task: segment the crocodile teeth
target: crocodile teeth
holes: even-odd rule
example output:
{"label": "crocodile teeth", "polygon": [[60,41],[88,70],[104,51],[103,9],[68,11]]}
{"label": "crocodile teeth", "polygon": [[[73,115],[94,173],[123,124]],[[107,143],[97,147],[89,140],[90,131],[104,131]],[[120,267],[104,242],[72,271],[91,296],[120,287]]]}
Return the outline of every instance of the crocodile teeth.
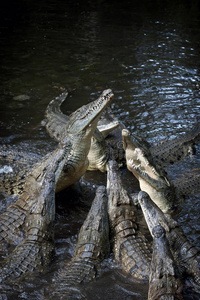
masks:
{"label": "crocodile teeth", "polygon": [[128,161],[128,165],[129,163],[133,169],[134,168],[137,169],[141,167],[141,164],[137,165],[135,165],[133,159],[129,159]]}

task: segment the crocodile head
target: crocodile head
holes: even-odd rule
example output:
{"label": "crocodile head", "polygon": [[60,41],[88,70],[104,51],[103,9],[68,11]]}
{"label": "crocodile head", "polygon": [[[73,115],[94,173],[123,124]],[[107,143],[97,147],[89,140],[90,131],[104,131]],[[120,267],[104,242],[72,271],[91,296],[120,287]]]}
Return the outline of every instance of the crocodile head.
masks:
{"label": "crocodile head", "polygon": [[110,206],[110,210],[112,206],[116,208],[117,207],[121,205],[131,205],[131,198],[128,193],[123,187],[118,165],[118,163],[117,162],[113,160],[109,160],[106,167],[107,167],[107,191],[109,196],[110,202],[109,200]]}
{"label": "crocodile head", "polygon": [[86,171],[89,165],[88,154],[90,150],[91,143],[91,139],[97,126],[98,121],[107,105],[109,105],[112,98],[113,94],[111,89],[107,89],[102,92],[98,99],[81,107],[74,112],[69,116],[67,116],[60,111],[60,106],[65,99],[67,94],[62,95],[58,98],[52,100],[47,108],[46,113],[47,122],[46,125],[47,130],[50,134],[50,135],[63,144],[68,138],[71,142],[72,146],[68,159],[68,160],[64,167],[56,186],[56,193],[64,189],[72,184],[81,178],[81,177]]}
{"label": "crocodile head", "polygon": [[63,93],[58,97],[57,97],[50,102],[45,112],[45,119],[43,123],[51,137],[55,138],[56,140],[60,142],[64,141],[67,136],[73,138],[77,136],[82,134],[82,132],[92,132],[96,129],[97,123],[104,110],[109,103],[113,96],[111,89],[106,89],[108,90],[104,90],[98,99],[83,106],[78,109],[70,115],[66,115],[61,111],[60,107],[68,95],[67,91]]}
{"label": "crocodile head", "polygon": [[156,226],[160,225],[164,228],[166,232],[169,232],[171,228],[177,227],[177,223],[168,214],[164,214],[160,209],[151,199],[147,193],[143,191],[140,191],[138,195],[138,200],[140,204],[142,210],[148,227],[151,234],[153,237],[155,234],[155,230]]}
{"label": "crocodile head", "polygon": [[81,107],[74,112],[69,116],[69,120],[67,126],[67,131],[69,134],[76,135],[80,133],[80,132],[84,130],[91,131],[93,133],[97,126],[98,121],[101,115],[106,107],[110,102],[110,101],[114,95],[113,94],[111,89],[106,89],[108,90],[104,90],[98,99]]}
{"label": "crocodile head", "polygon": [[[115,228],[118,224],[124,224],[124,220],[131,222],[131,223],[135,228],[137,227],[135,222],[136,218],[135,212],[135,208],[136,207],[132,206],[132,202],[131,197],[127,191],[123,186],[118,165],[116,161],[112,160],[109,160],[107,164],[107,183],[108,205],[108,210],[111,228]],[[118,226],[123,226],[124,225],[120,225]]]}
{"label": "crocodile head", "polygon": [[170,211],[174,209],[174,202],[176,198],[175,190],[173,185],[167,177],[167,173],[160,166],[156,165],[148,148],[148,145],[145,141],[144,145],[142,144],[143,140],[134,135],[131,135],[128,130],[122,130],[123,146],[126,153],[126,157],[127,167],[135,176],[139,180],[140,188],[144,191],[148,193],[153,201],[165,212]]}

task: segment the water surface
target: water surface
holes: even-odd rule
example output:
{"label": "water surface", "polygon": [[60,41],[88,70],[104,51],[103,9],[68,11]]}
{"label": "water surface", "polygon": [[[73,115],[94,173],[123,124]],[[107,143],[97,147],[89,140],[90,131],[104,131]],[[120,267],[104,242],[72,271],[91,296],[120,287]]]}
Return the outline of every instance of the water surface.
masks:
{"label": "water surface", "polygon": [[[53,143],[41,125],[45,109],[51,99],[58,96],[66,87],[71,93],[61,108],[68,114],[84,104],[95,99],[105,88],[111,88],[115,95],[112,107],[113,113],[131,130],[144,137],[150,142],[173,137],[186,131],[195,122],[195,118],[199,115],[200,101],[199,91],[200,87],[200,51],[200,1],[194,1],[123,1],[58,1],[11,1],[1,4],[0,37],[0,57],[1,61],[0,84],[0,142],[10,144],[27,143],[40,149],[45,148]],[[51,277],[62,265],[64,260],[68,260],[72,257],[78,232],[88,212],[94,193],[93,185],[106,182],[106,175],[90,171],[86,176],[90,183],[90,193],[81,196],[75,189],[57,196],[56,236],[56,255],[47,273],[35,282],[27,284],[19,294],[19,299],[40,299],[44,286],[48,289]],[[147,285],[129,278],[115,265],[112,256],[104,264],[102,278],[90,285],[88,291],[88,299],[147,299]],[[199,194],[195,194],[181,204],[182,209],[177,217],[186,233],[196,245],[200,246]],[[176,174],[200,163],[200,149],[198,145],[196,156],[188,158],[184,163],[175,165],[172,174]],[[133,189],[138,187],[136,181],[129,176],[126,183]],[[17,98],[20,94],[27,96]]]}

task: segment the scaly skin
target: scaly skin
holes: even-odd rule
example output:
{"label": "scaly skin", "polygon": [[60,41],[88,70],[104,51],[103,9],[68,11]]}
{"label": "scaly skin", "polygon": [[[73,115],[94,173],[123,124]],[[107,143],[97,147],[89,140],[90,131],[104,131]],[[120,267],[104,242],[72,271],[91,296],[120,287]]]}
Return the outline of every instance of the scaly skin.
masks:
{"label": "scaly skin", "polygon": [[111,235],[113,240],[113,252],[116,260],[125,272],[130,274],[134,277],[138,279],[148,279],[150,267],[151,255],[151,248],[149,248],[149,243],[143,235],[139,230],[136,221],[136,214],[137,214],[135,206],[131,206],[131,198],[126,190],[123,188],[117,163],[114,161],[109,161],[107,165],[107,181],[108,203],[108,208],[111,231]]}
{"label": "scaly skin", "polygon": [[[30,151],[30,146],[28,147],[26,146],[22,148],[21,146],[17,145],[11,145],[2,145],[0,151],[0,190],[10,195],[16,194],[20,194],[23,190],[27,175],[29,174],[35,164],[42,160],[43,155],[37,153],[37,149]],[[43,153],[44,156],[47,153]]]}
{"label": "scaly skin", "polygon": [[104,137],[101,132],[96,130],[95,134],[96,135],[91,138],[91,143],[90,150],[88,154],[89,165],[88,166],[88,170],[92,171],[93,170],[97,170],[97,169],[103,172],[107,171],[106,170],[106,164],[108,160],[108,156],[107,147]]}
{"label": "scaly skin", "polygon": [[[119,121],[112,118],[108,120],[105,116],[99,120],[98,125],[96,129],[93,133],[93,136],[91,140],[91,144],[90,149],[88,155],[89,164],[88,166],[88,170],[95,170],[99,169],[100,171],[105,172],[106,170],[106,165],[108,158],[109,151],[104,138],[106,136],[114,129],[119,125]],[[60,107],[64,99],[63,97],[59,97],[59,98],[52,101],[49,105],[46,110],[46,127],[51,137],[53,137],[58,141],[62,140],[66,136],[68,135],[67,129],[71,116],[66,115],[61,112]]]}
{"label": "scaly skin", "polygon": [[158,225],[161,225],[166,231],[166,236],[170,245],[170,249],[179,268],[194,280],[197,285],[200,286],[200,249],[192,245],[187,238],[180,227],[178,226],[177,222],[173,220],[171,216],[162,212],[159,208],[150,198],[148,194],[143,191],[141,191],[138,196],[138,199],[151,234],[153,237],[153,228]]}
{"label": "scaly skin", "polygon": [[[96,128],[99,119],[104,110],[110,102],[113,96],[113,92],[109,89],[102,92],[102,93],[98,99],[88,104],[83,106],[77,110],[68,117],[61,113],[59,115],[59,108],[61,104],[65,99],[67,95],[67,91],[50,102],[47,108],[46,115],[48,119],[46,123],[46,127],[51,136],[55,137],[57,140],[64,143],[67,138],[71,141],[72,145],[68,158],[68,163],[64,166],[56,185],[56,193],[66,188],[74,183],[81,178],[88,168],[89,162],[87,157],[90,149],[91,139]],[[9,175],[9,180],[7,174],[2,174],[3,178],[1,179],[0,186],[1,190],[10,194],[15,193],[19,194],[23,190],[23,186],[25,182],[25,178],[27,174],[27,168],[24,170],[20,170],[16,177],[15,171],[12,178],[12,171]],[[58,128],[60,123],[65,122],[60,133],[54,131],[54,127],[53,123],[57,121],[56,125]]]}
{"label": "scaly skin", "polygon": [[182,290],[183,286],[180,275],[173,256],[170,249],[169,243],[166,237],[166,230],[160,225],[158,225],[153,228],[152,232],[153,236],[153,251],[151,265],[149,280],[149,285],[148,300],[157,300],[161,299],[170,300],[178,300],[183,299],[182,294]]}
{"label": "scaly skin", "polygon": [[188,171],[188,170],[184,172],[184,174],[179,175],[174,181],[173,179],[173,183],[176,188],[177,193],[178,195],[188,197],[192,195],[190,194],[195,194],[196,191],[199,191],[200,185],[200,168],[193,168],[193,169]]}
{"label": "scaly skin", "polygon": [[[109,110],[99,122],[98,128],[101,132],[97,130],[95,131],[91,140],[91,146],[88,155],[89,162],[88,166],[88,170],[94,170],[98,169],[103,172],[106,170],[106,165],[108,158],[123,162],[124,160],[124,150],[122,146],[121,135],[121,130],[126,127],[114,117]],[[27,153],[31,150],[23,150],[19,149],[0,149],[0,162],[4,161],[3,166],[0,170],[0,189],[10,194],[19,194],[23,189],[26,174],[30,169],[40,158],[34,153]],[[137,147],[149,150],[156,165],[162,167],[171,164],[187,155],[193,151],[193,146],[199,137],[199,119],[191,130],[184,134],[172,140],[158,142],[156,145],[152,146],[142,138],[132,133],[132,139],[135,143]],[[65,136],[66,129],[66,125],[69,121],[69,116],[64,115],[59,108],[67,95],[67,91],[59,97],[53,100],[49,105],[46,111],[46,126],[48,131],[52,137],[59,141]],[[195,176],[195,183],[192,180],[191,185],[196,184],[197,180]],[[61,189],[65,188],[61,183],[60,188]],[[188,188],[183,191],[188,193]],[[78,145],[78,141],[74,148]],[[14,164],[15,168],[11,168]],[[183,185],[179,187],[182,189]],[[22,167],[24,171],[21,171]]]}
{"label": "scaly skin", "polygon": [[132,133],[131,136],[132,141],[135,145],[135,148],[142,148],[146,152],[150,152],[150,153],[155,164],[161,167],[164,167],[170,165],[179,160],[183,159],[190,154],[193,154],[195,151],[194,144],[199,141],[200,137],[200,118],[197,118],[197,120],[193,127],[185,133],[170,140],[165,140],[156,142],[152,145],[148,143],[145,139],[137,135]]}
{"label": "scaly skin", "polygon": [[188,196],[198,190],[199,190],[199,182],[200,176],[199,169],[197,168],[191,170],[182,176],[180,176],[173,181],[170,180],[165,170],[155,162],[148,147],[146,147],[146,144],[137,139],[135,139],[135,135],[131,135],[129,131],[124,129],[122,132],[123,139],[123,143],[126,154],[127,167],[134,175],[138,180],[140,185],[140,189],[147,192],[150,196],[153,201],[159,206],[162,211],[166,213],[172,211],[176,207],[178,203],[183,197]]}
{"label": "scaly skin", "polygon": [[[144,139],[136,134],[132,134],[132,137],[138,147],[140,147],[144,149],[148,149],[150,152],[156,165],[163,167],[172,164],[177,161],[184,158],[188,155],[195,152],[194,144],[199,140],[200,134],[200,123],[199,118],[192,128],[185,133],[171,140],[167,140],[161,141],[155,144],[151,145]],[[111,111],[107,109],[100,120],[99,119],[98,128],[106,139],[102,143],[98,142],[93,148],[90,155],[95,155],[96,158],[99,154],[99,160],[101,159],[101,155],[102,151],[107,152],[109,158],[119,161],[124,161],[125,154],[122,147],[121,139],[121,130],[126,128],[123,123],[118,120],[111,112]],[[113,125],[118,123],[118,127],[114,128],[110,131],[108,137],[107,135],[106,128],[104,133],[103,130],[104,126],[108,124],[109,122]],[[106,142],[106,146],[104,145]],[[103,150],[99,150],[102,148]]]}
{"label": "scaly skin", "polygon": [[197,118],[197,120],[193,127],[185,133],[171,140],[165,140],[161,141],[154,145],[150,148],[151,155],[153,156],[155,163],[160,165],[163,167],[171,164],[184,158],[190,154],[195,152],[194,146],[196,141],[198,141],[200,137],[200,118]]}
{"label": "scaly skin", "polygon": [[[109,89],[102,92],[98,99],[88,104],[83,106],[67,117],[60,111],[60,106],[66,97],[66,93],[62,96],[51,101],[46,111],[46,116],[47,120],[46,127],[51,136],[53,136],[59,141],[63,141],[67,138],[72,141],[72,147],[67,164],[65,166],[57,184],[56,189],[57,192],[62,190],[76,182],[86,171],[89,165],[89,161],[87,157],[89,152],[91,143],[91,139],[97,126],[98,121],[101,115],[110,102],[113,96],[113,92]],[[55,131],[55,118],[57,118],[56,128],[62,128],[62,130]],[[61,125],[59,125],[59,120],[61,120]],[[63,119],[65,124],[63,127]]]}
{"label": "scaly skin", "polygon": [[[64,145],[60,144],[56,150],[46,156],[46,159],[42,162],[36,164],[34,169],[28,176],[22,193],[14,204],[9,205],[5,212],[0,217],[0,253],[5,259],[3,262],[4,265],[8,266],[7,275],[3,275],[5,271],[1,271],[3,279],[9,277],[9,268],[12,269],[11,265],[12,257],[18,257],[23,256],[23,248],[27,249],[25,245],[29,246],[31,242],[33,244],[37,239],[43,248],[41,241],[41,235],[44,235],[44,242],[49,239],[48,235],[50,234],[47,229],[51,224],[54,218],[54,203],[55,185],[59,178],[63,168],[68,158],[71,148],[71,143],[67,141]],[[6,257],[8,253],[17,245],[18,245],[10,255],[7,259]],[[18,264],[18,260],[14,263]],[[33,246],[37,248],[37,245]],[[21,251],[21,255],[18,255]]]}
{"label": "scaly skin", "polygon": [[131,135],[129,131],[124,129],[122,132],[123,141],[124,149],[126,153],[126,157],[127,167],[135,176],[139,181],[140,189],[147,192],[150,196],[153,201],[165,212],[172,211],[174,204],[178,202],[173,183],[168,180],[167,174],[164,170],[155,164],[152,157],[150,151],[146,147],[142,148],[138,148],[135,139]]}
{"label": "scaly skin", "polygon": [[88,215],[81,228],[78,236],[78,240],[72,260],[62,269],[59,272],[54,278],[54,282],[52,292],[49,292],[45,299],[51,299],[48,297],[52,297],[55,299],[71,299],[82,299],[83,297],[80,290],[83,287],[89,282],[100,276],[100,264],[102,260],[108,256],[110,252],[109,237],[109,226],[107,210],[107,201],[106,190],[104,186],[100,186],[96,191],[96,195]]}
{"label": "scaly skin", "polygon": [[42,182],[44,185],[43,191],[41,191],[40,198],[43,199],[42,203],[38,202],[36,205],[39,207],[34,207],[29,215],[25,218],[24,231],[24,240],[12,251],[8,257],[1,262],[0,275],[1,281],[8,281],[12,280],[21,279],[30,275],[34,272],[42,272],[49,263],[51,259],[54,250],[53,241],[53,223],[55,214],[54,201],[55,189],[54,174],[52,173],[46,175],[45,181]]}

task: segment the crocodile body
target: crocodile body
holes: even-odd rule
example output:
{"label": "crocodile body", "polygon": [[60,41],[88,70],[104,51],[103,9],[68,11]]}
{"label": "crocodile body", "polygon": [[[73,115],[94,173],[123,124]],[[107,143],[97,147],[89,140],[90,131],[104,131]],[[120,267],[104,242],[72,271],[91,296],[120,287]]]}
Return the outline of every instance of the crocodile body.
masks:
{"label": "crocodile body", "polygon": [[[106,110],[101,119],[99,120],[97,128],[94,132],[93,136],[91,140],[91,146],[88,155],[89,162],[88,166],[88,170],[99,170],[103,172],[106,171],[106,164],[109,157],[112,157],[112,149],[105,139],[105,137],[117,127],[120,126],[122,130],[121,124],[115,117],[110,115]],[[60,107],[63,101],[62,98],[59,98],[58,101],[53,100],[47,108],[46,111],[46,128],[51,137],[55,138],[58,142],[59,141],[64,138],[68,134],[66,129],[68,122],[69,124],[70,117],[62,113]],[[121,138],[121,131],[120,136]]]}
{"label": "crocodile body", "polygon": [[183,275],[185,274],[193,279],[196,284],[200,287],[200,249],[192,245],[174,219],[169,215],[162,212],[159,208],[150,198],[148,194],[143,191],[139,193],[138,199],[151,234],[153,237],[153,228],[158,225],[161,225],[166,231],[166,236],[169,243],[172,254],[177,264]]}
{"label": "crocodile body", "polygon": [[80,289],[84,287],[89,282],[99,277],[100,275],[100,264],[102,260],[108,256],[110,252],[109,235],[109,226],[107,208],[107,201],[106,190],[104,186],[97,187],[98,188],[90,210],[86,219],[81,227],[73,257],[70,263],[67,263],[65,267],[61,269],[54,279],[53,289],[50,295],[46,295],[48,300],[50,296],[56,299],[83,299]]}
{"label": "crocodile body", "polygon": [[[137,144],[138,145],[149,150],[156,164],[163,167],[173,164],[173,163],[182,159],[191,154],[195,153],[195,143],[199,140],[200,136],[200,119],[198,118],[196,122],[191,129],[190,129],[185,133],[173,139],[163,140],[158,142],[151,145],[143,138],[134,134],[132,135]],[[98,128],[102,133],[102,134],[105,139],[98,142],[94,144],[90,155],[94,157],[94,162],[97,157],[101,161],[102,153],[103,151],[107,153],[108,158],[116,160],[120,162],[124,161],[125,155],[122,145],[122,138],[121,131],[126,128],[124,124],[117,119],[111,112],[111,110],[107,109],[98,123]],[[113,124],[110,130],[106,130],[107,125],[109,129],[109,124]],[[116,124],[116,128],[114,128],[114,124]]]}
{"label": "crocodile body", "polygon": [[171,252],[170,248],[169,243],[166,237],[166,230],[160,225],[158,225],[153,228],[152,232],[153,238],[153,249],[151,265],[149,280],[149,285],[148,300],[157,300],[162,299],[169,300],[173,299],[175,300],[179,300],[183,299],[182,294],[183,284],[174,258]]}
{"label": "crocodile body", "polygon": [[[120,122],[108,110],[100,121],[98,126],[99,130],[96,130],[91,138],[91,143],[90,150],[87,149],[88,155],[85,159],[85,164],[82,165],[82,160],[78,158],[80,169],[77,173],[76,178],[73,178],[72,182],[77,180],[81,174],[85,172],[86,166],[88,170],[94,170],[98,169],[103,172],[106,171],[106,165],[108,158],[116,160],[120,162],[124,161],[125,152],[123,148],[121,136],[121,130],[125,129],[125,126]],[[41,159],[39,154],[31,152],[29,149],[21,150],[20,147],[12,149],[8,146],[1,148],[0,151],[0,162],[2,166],[0,170],[0,189],[9,194],[19,194],[23,188],[26,175],[34,164]],[[193,147],[196,141],[199,137],[200,127],[200,123],[198,119],[193,128],[186,133],[179,136],[172,140],[163,141],[159,142],[155,145],[151,145],[142,138],[132,133],[132,140],[135,144],[135,147],[141,147],[146,150],[149,151],[156,165],[162,167],[171,164],[187,155],[193,151]],[[51,137],[60,142],[67,134],[67,127],[69,123],[70,117],[61,112],[60,107],[68,93],[66,92],[51,101],[46,111],[46,127]],[[75,156],[76,156],[76,150],[79,149],[78,145],[87,144],[81,136],[77,143],[73,136],[72,138],[74,141],[74,150],[72,154],[72,163]],[[59,183],[60,187],[57,187],[57,191],[63,189],[72,183],[66,180],[66,184],[62,184],[68,169],[63,174],[63,176]],[[78,109],[74,114],[77,113],[77,119],[82,116]]]}
{"label": "crocodile body", "polygon": [[30,150],[30,145],[28,150],[26,146],[22,148],[22,145],[3,145],[0,150],[0,167],[1,165],[0,172],[0,190],[10,195],[16,194],[20,194],[23,190],[27,175],[31,172],[35,164],[44,159],[46,153],[38,154],[36,148],[34,152]]}
{"label": "crocodile body", "polygon": [[200,118],[198,117],[196,122],[191,129],[186,132],[183,134],[173,139],[160,141],[154,145],[150,147],[150,151],[152,156],[153,156],[155,163],[160,165],[163,167],[171,164],[184,158],[190,154],[191,154],[195,153],[195,149],[194,147],[196,142],[199,141],[200,137]]}
{"label": "crocodile body", "polygon": [[6,281],[30,275],[34,270],[42,271],[49,262],[53,251],[53,224],[55,216],[55,185],[57,182],[71,150],[71,143],[67,140],[64,145],[60,144],[56,150],[46,156],[46,159],[42,162],[37,164],[33,170],[28,176],[22,193],[14,204],[9,205],[5,212],[0,217],[0,235],[1,255],[3,259],[1,262],[0,275],[1,281]]}
{"label": "crocodile body", "polygon": [[136,207],[131,205],[131,198],[127,191],[123,188],[119,171],[118,166],[116,162],[110,160],[107,165],[107,181],[108,203],[108,208],[111,231],[112,240],[112,247],[116,262],[120,265],[125,272],[130,274],[134,277],[138,279],[148,279],[150,267],[151,255],[151,248],[149,247],[149,243],[144,236],[139,230],[136,221],[136,216],[137,214]]}
{"label": "crocodile body", "polygon": [[[103,92],[98,99],[88,104],[83,106],[74,112],[68,117],[60,113],[56,125],[57,127],[61,126],[59,122],[64,122],[64,130],[60,135],[51,128],[54,127],[55,117],[58,114],[57,109],[65,99],[67,95],[66,91],[58,97],[51,101],[47,108],[46,117],[48,117],[48,121],[46,121],[46,126],[52,137],[54,137],[60,142],[64,143],[67,138],[71,141],[72,145],[68,158],[68,162],[64,166],[56,185],[56,193],[66,188],[76,182],[87,170],[89,162],[87,157],[90,149],[91,139],[96,128],[98,120],[106,107],[110,102],[113,96],[112,90],[108,89]],[[9,194],[16,193],[20,193],[23,187],[28,169],[28,163],[22,171],[21,169],[15,177],[16,172],[10,172],[8,177],[7,173],[2,173],[0,185],[1,190],[6,192]],[[62,115],[65,121],[61,118]]]}

